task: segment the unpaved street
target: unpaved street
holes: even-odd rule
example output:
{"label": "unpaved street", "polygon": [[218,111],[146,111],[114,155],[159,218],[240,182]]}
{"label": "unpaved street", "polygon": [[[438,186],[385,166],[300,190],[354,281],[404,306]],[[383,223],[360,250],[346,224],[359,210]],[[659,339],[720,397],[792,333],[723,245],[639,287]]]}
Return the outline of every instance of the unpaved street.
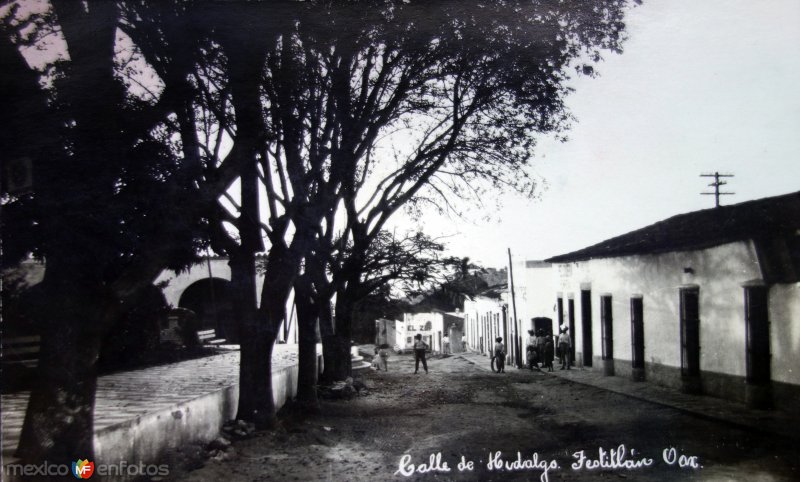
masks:
{"label": "unpaved street", "polygon": [[366,378],[370,394],[347,401],[324,401],[322,414],[299,421],[284,419],[277,430],[235,443],[232,451],[220,460],[206,460],[202,468],[188,472],[177,469],[171,479],[189,481],[222,480],[380,481],[387,480],[734,480],[799,480],[797,443],[752,433],[660,406],[567,381],[554,376],[509,367],[506,374],[493,374],[458,356],[429,360],[430,374],[414,375],[412,355],[393,355],[389,362],[389,372],[370,372]]}

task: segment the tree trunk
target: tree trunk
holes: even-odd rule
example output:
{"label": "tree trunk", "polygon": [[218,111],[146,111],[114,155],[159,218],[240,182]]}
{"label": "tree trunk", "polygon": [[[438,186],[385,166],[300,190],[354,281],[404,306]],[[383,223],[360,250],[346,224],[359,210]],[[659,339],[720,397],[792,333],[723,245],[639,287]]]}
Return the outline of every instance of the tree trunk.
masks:
{"label": "tree trunk", "polygon": [[[59,99],[65,110],[57,114],[60,122],[72,121],[69,132],[71,157],[56,156],[58,162],[37,168],[36,197],[44,214],[40,220],[47,267],[36,317],[41,337],[37,383],[30,396],[17,453],[24,463],[70,464],[77,457],[93,459],[94,409],[98,357],[101,341],[116,312],[111,292],[103,282],[108,266],[117,256],[101,233],[108,229],[102,222],[114,193],[115,170],[124,160],[126,152],[120,139],[119,118],[123,96],[113,73],[114,45],[118,14],[116,4],[107,2],[91,2],[87,5],[55,0],[52,5],[57,16],[70,58],[68,69],[58,88]],[[55,132],[41,131],[45,144],[51,144]],[[86,25],[91,25],[92,35],[85,35]]]}
{"label": "tree trunk", "polygon": [[109,319],[113,314],[111,299],[99,286],[77,278],[77,267],[72,265],[61,268],[55,258],[48,259],[46,278],[42,284],[48,304],[37,313],[41,329],[41,341],[37,383],[30,396],[17,453],[24,463],[71,463],[77,457],[92,459],[93,451],[95,390],[97,382],[97,361],[104,329],[110,326]]}
{"label": "tree trunk", "polygon": [[352,375],[351,350],[351,322],[353,305],[347,295],[347,290],[340,290],[336,300],[335,330],[333,334],[323,337],[323,347],[325,368],[323,378],[327,384],[344,380]]}
{"label": "tree trunk", "polygon": [[349,337],[336,334],[323,337],[324,371],[322,376],[324,383],[331,384],[337,381],[343,381],[350,377],[352,372],[351,357],[351,341]]}
{"label": "tree trunk", "polygon": [[67,315],[62,315],[57,322],[65,325],[59,330],[48,329],[42,335],[37,385],[31,394],[16,455],[26,463],[39,464],[45,461],[52,464],[69,464],[77,457],[91,460],[94,456],[93,448],[95,391],[97,382],[96,361],[100,345],[99,337],[76,327]]}
{"label": "tree trunk", "polygon": [[257,291],[255,277],[255,256],[243,249],[236,253],[232,253],[229,264],[231,268],[231,290],[240,322],[240,365],[239,400],[237,418],[252,422],[261,428],[271,425],[272,411],[273,413],[271,382],[271,359],[274,340],[259,322],[257,314]]}
{"label": "tree trunk", "polygon": [[319,407],[316,388],[317,376],[316,330],[318,310],[312,298],[312,289],[309,276],[305,273],[295,282],[295,305],[297,314],[299,342],[298,351],[298,382],[296,402],[302,410],[313,411],[318,411]]}
{"label": "tree trunk", "polygon": [[275,339],[275,332],[269,332],[263,324],[257,321],[253,323],[244,324],[242,328],[239,393],[237,419],[253,422],[260,429],[273,428],[275,421],[275,407],[272,390],[272,356]]}

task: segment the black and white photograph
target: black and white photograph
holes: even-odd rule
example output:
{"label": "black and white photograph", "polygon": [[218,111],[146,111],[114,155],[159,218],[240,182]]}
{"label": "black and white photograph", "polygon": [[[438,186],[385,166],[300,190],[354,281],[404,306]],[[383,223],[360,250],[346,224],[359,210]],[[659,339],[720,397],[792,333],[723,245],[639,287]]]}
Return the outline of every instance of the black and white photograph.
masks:
{"label": "black and white photograph", "polygon": [[0,363],[0,480],[205,481],[800,481],[800,1],[779,0],[1,0],[0,5]]}

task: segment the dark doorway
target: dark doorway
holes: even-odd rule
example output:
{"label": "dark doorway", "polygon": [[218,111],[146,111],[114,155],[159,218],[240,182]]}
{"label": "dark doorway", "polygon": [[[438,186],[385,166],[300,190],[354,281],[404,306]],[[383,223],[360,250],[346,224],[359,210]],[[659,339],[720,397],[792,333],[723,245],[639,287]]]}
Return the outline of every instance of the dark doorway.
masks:
{"label": "dark doorway", "polygon": [[568,299],[568,326],[570,338],[572,342],[570,346],[570,362],[574,367],[575,353],[575,306],[574,299],[570,296]]}
{"label": "dark doorway", "polygon": [[631,297],[631,332],[632,354],[632,358],[633,380],[640,381],[644,379],[644,365],[645,361],[644,354],[644,337],[643,314],[643,301],[642,297]]}
{"label": "dark doorway", "polygon": [[605,375],[614,375],[613,332],[613,323],[612,300],[611,295],[602,295],[600,299],[601,321],[601,339],[602,357]]}
{"label": "dark doorway", "polygon": [[230,282],[221,278],[201,279],[190,285],[180,296],[179,307],[189,309],[196,313],[200,329],[215,329],[218,338],[224,338],[233,343],[238,343],[238,329],[229,291]]}
{"label": "dark doorway", "polygon": [[591,296],[591,290],[581,290],[581,309],[582,331],[583,366],[592,367],[593,352],[592,341],[592,319]]}
{"label": "dark doorway", "polygon": [[690,393],[699,392],[700,359],[699,318],[699,288],[695,287],[680,288],[680,321],[681,343],[681,372],[683,379],[683,390]]}
{"label": "dark doorway", "polygon": [[766,286],[750,286],[745,288],[746,351],[746,369],[747,383],[761,385],[769,383],[771,376],[768,307],[768,291]]}
{"label": "dark doorway", "polygon": [[560,331],[561,327],[564,322],[564,306],[563,299],[560,295],[557,299],[557,324],[556,328]]}
{"label": "dark doorway", "polygon": [[536,317],[532,319],[535,332],[538,336],[539,331],[542,330],[547,334],[553,334],[553,321],[551,318],[543,317]]}

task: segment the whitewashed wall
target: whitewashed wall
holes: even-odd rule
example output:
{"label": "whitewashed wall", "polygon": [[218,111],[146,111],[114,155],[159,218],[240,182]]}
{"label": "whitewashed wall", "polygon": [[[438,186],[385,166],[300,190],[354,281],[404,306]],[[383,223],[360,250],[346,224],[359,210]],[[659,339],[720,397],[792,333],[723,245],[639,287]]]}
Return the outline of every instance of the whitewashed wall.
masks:
{"label": "whitewashed wall", "polygon": [[[499,337],[510,338],[511,334],[505,335],[503,329],[503,310],[504,302],[501,300],[481,296],[477,296],[472,300],[466,300],[464,306],[465,326],[467,342],[470,349],[487,351],[493,346],[495,338]],[[483,347],[480,346],[481,337],[483,337]]]}
{"label": "whitewashed wall", "polygon": [[[679,289],[684,284],[699,285],[701,370],[740,376],[745,376],[745,336],[743,283],[761,277],[754,248],[750,242],[735,242],[703,250],[591,260],[583,262],[556,264],[557,289],[565,295],[574,293],[576,312],[575,345],[580,352],[582,345],[580,287],[591,285],[592,305],[592,344],[595,358],[602,353],[601,338],[600,296],[607,293],[612,296],[614,359],[631,360],[630,298],[639,293],[643,299],[646,362],[680,368]],[[691,268],[694,272],[691,276],[684,273],[684,268]]]}
{"label": "whitewashed wall", "polygon": [[772,362],[772,376],[773,380],[789,384],[800,385],[800,283],[774,285],[770,289],[770,302],[769,309]]}
{"label": "whitewashed wall", "polygon": [[[413,344],[407,344],[407,338],[412,337],[420,333],[429,345],[431,350],[435,352],[442,352],[442,344],[441,340],[444,335],[444,318],[443,313],[437,312],[427,312],[423,313],[404,313],[405,335],[399,339],[398,343],[406,342],[402,349],[411,349]],[[431,322],[431,329],[427,330],[421,329],[427,322]],[[413,331],[409,328],[413,327]]]}
{"label": "whitewashed wall", "polygon": [[[556,318],[554,309],[557,291],[553,273],[554,269],[551,264],[538,261],[526,261],[514,265],[514,279],[517,317],[520,321],[520,330],[524,335],[528,329],[532,329],[531,321],[532,317],[543,317]],[[509,311],[512,306],[509,302]]]}

